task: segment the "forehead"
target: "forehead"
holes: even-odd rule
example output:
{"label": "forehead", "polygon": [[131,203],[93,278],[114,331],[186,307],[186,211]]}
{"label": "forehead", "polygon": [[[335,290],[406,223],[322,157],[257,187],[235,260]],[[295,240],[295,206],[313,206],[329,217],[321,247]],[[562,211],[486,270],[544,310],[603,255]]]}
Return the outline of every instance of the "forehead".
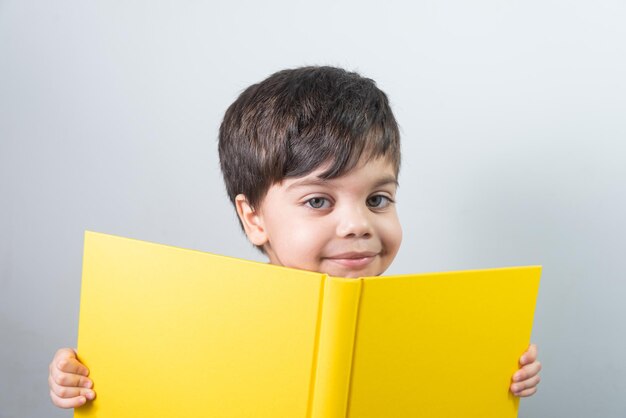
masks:
{"label": "forehead", "polygon": [[323,165],[307,175],[301,177],[285,179],[277,186],[286,191],[291,191],[306,187],[323,186],[334,188],[373,188],[383,186],[398,186],[395,166],[387,158],[377,158],[370,160],[364,160],[360,162],[352,169],[338,177],[330,179],[325,179],[320,176],[328,169],[328,164]]}

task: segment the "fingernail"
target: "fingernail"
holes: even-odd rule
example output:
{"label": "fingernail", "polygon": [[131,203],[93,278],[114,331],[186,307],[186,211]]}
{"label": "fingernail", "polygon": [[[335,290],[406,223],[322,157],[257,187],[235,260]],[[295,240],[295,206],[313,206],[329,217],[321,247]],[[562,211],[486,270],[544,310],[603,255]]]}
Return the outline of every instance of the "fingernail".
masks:
{"label": "fingernail", "polygon": [[520,360],[523,364],[524,363],[526,362],[526,355],[522,355],[522,356]]}
{"label": "fingernail", "polygon": [[85,388],[86,388],[90,389],[92,386],[92,382],[88,380],[85,380],[82,384],[81,386]]}
{"label": "fingernail", "polygon": [[86,399],[93,400],[95,396],[95,393],[91,391],[90,391],[85,394]]}
{"label": "fingernail", "polygon": [[513,380],[515,381],[519,381],[521,377],[521,373],[519,372],[517,373],[515,373],[514,377],[513,375]]}

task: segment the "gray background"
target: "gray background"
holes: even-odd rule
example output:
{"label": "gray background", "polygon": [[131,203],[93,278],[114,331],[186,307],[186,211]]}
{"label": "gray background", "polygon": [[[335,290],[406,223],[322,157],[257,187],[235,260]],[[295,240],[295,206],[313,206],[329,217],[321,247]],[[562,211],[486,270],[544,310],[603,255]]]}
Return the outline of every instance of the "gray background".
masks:
{"label": "gray background", "polygon": [[205,2],[179,1],[0,1],[0,417],[69,417],[72,413],[54,408],[47,397],[47,366],[56,348],[75,345],[78,318],[83,230],[88,229],[235,256],[262,260],[241,235],[221,182],[216,153],[217,130],[224,110],[245,87],[279,69],[310,64],[340,65],[374,79],[389,96],[403,131],[403,163],[398,207],[405,232],[404,244],[389,274],[541,263],[544,268],[533,333],[544,367],[539,394],[521,402],[520,417],[626,417],[626,348],[623,262],[625,245],[626,113],[626,4],[622,1],[423,1],[419,2],[325,1]]}

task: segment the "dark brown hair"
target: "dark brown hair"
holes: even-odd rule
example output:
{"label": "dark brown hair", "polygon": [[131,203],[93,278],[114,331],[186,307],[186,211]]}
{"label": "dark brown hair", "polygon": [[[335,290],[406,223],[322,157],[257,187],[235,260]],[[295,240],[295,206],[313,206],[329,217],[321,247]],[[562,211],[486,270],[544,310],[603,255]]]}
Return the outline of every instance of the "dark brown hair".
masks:
{"label": "dark brown hair", "polygon": [[226,111],[219,133],[219,150],[220,164],[229,198],[234,204],[237,194],[244,194],[253,209],[259,206],[271,185],[290,177],[300,177],[308,174],[328,162],[330,167],[319,177],[326,179],[336,178],[352,169],[362,157],[370,159],[384,156],[394,165],[397,177],[400,164],[400,139],[399,130],[385,93],[376,87],[375,82],[356,73],[333,67],[303,67],[276,72],[261,82],[248,87]]}

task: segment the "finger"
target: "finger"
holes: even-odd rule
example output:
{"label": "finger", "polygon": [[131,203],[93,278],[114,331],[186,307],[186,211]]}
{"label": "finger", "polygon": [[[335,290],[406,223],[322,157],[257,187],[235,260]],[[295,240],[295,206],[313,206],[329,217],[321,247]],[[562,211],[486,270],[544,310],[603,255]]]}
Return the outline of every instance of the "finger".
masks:
{"label": "finger", "polygon": [[510,388],[511,392],[517,395],[525,390],[533,388],[537,386],[540,382],[540,376],[537,375],[523,381],[512,384]]}
{"label": "finger", "polygon": [[58,369],[57,363],[63,359],[72,358],[72,357],[76,358],[76,354],[72,349],[68,348],[63,348],[58,350],[57,350],[52,360],[49,365],[49,369],[51,374],[53,370],[54,369]]}
{"label": "finger", "polygon": [[50,391],[50,396],[53,404],[58,407],[67,409],[70,408],[75,408],[84,405],[86,402],[86,398],[82,396],[67,399],[58,397],[54,392]]}
{"label": "finger", "polygon": [[522,381],[530,378],[536,375],[541,371],[542,367],[541,363],[538,361],[534,361],[536,362],[526,365],[516,372],[513,377],[513,381],[516,382]]}
{"label": "finger", "polygon": [[75,353],[72,349],[70,356],[67,352],[63,356],[59,357],[56,362],[56,368],[63,372],[80,375],[87,376],[89,375],[89,371],[87,367],[82,364],[76,357]]}
{"label": "finger", "polygon": [[95,399],[95,392],[92,390],[83,388],[75,387],[67,387],[58,385],[52,378],[50,375],[48,380],[50,389],[58,398],[68,399],[77,397],[82,396],[89,400]]}
{"label": "finger", "polygon": [[534,344],[530,344],[530,345],[526,352],[521,356],[520,361],[520,365],[525,365],[533,362],[536,361],[537,357],[537,346]]}
{"label": "finger", "polygon": [[537,389],[536,387],[532,387],[534,388],[527,389],[517,394],[515,394],[515,396],[522,397],[528,397],[533,395],[536,393]]}
{"label": "finger", "polygon": [[76,352],[74,349],[70,348],[62,348],[57,350],[54,356],[54,360],[57,361],[63,358],[75,358],[77,357]]}
{"label": "finger", "polygon": [[84,376],[75,374],[67,373],[61,371],[56,368],[52,368],[50,375],[52,379],[57,385],[67,387],[79,387],[91,389],[93,385],[92,381],[88,378]]}

